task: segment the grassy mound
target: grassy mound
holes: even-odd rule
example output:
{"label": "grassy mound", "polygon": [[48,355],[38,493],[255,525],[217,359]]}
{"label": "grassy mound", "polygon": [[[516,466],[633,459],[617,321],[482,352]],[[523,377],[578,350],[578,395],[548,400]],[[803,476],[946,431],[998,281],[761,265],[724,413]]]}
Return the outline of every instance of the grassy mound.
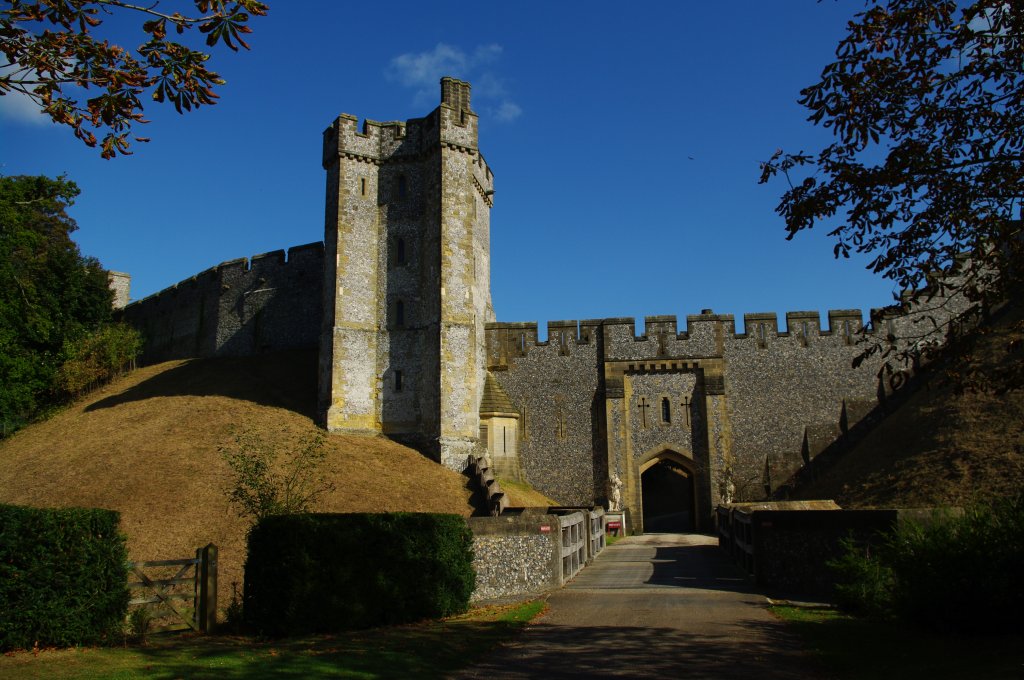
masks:
{"label": "grassy mound", "polygon": [[[229,504],[225,494],[233,484],[233,475],[217,449],[233,442],[232,432],[241,427],[257,432],[263,440],[289,451],[315,431],[316,353],[294,352],[244,358],[174,361],[145,367],[95,392],[45,422],[33,425],[0,443],[0,502],[45,507],[85,506],[119,510],[132,560],[168,559],[192,555],[196,548],[212,542],[220,547],[219,603],[223,608],[231,597],[231,582],[241,583],[247,524]],[[382,438],[331,435],[326,442],[328,478],[336,487],[313,509],[325,512],[444,512],[470,516],[468,479],[439,466],[413,450]]]}
{"label": "grassy mound", "polygon": [[[943,378],[945,371],[967,373],[972,365],[964,363],[935,367],[926,384],[815,481],[797,488],[794,499],[833,498],[843,507],[920,507],[946,505],[961,506],[993,496],[1009,497],[1024,487],[1024,390],[999,395],[972,393],[956,394],[951,383]],[[990,369],[1021,359],[1020,352],[1007,352],[1010,342],[1022,335],[1012,327],[1022,316],[1024,305],[1008,312],[976,345],[970,360]]]}

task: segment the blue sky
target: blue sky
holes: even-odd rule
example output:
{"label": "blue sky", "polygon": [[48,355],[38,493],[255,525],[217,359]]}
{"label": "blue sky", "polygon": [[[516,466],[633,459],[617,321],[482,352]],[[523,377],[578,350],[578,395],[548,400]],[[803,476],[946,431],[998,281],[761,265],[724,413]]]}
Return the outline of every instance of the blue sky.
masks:
{"label": "blue sky", "polygon": [[[788,151],[816,149],[829,140],[828,131],[812,126],[796,102],[800,89],[815,82],[861,2],[800,0],[648,3],[514,3],[398,2],[371,4],[269,0],[270,14],[254,21],[250,52],[216,51],[210,63],[227,81],[218,104],[179,117],[170,106],[150,105],[145,113],[152,122],[137,131],[153,139],[130,156],[106,162],[64,130],[26,113],[12,97],[0,98],[0,174],[68,174],[83,190],[73,210],[82,251],[133,277],[132,297],[142,298],[219,262],[323,239],[324,174],[320,165],[321,133],[341,111],[381,121],[423,116],[438,104],[438,77],[451,74],[473,83],[473,108],[481,115],[481,150],[495,173],[496,191],[492,222],[492,296],[499,321],[546,320],[675,314],[682,318],[708,307],[719,313],[786,311],[878,307],[891,302],[892,284],[865,270],[866,259],[835,261],[825,229],[786,242],[783,221],[773,212],[785,183],[757,184],[759,163],[780,147]],[[119,20],[113,37],[138,41],[142,32],[124,32]]]}

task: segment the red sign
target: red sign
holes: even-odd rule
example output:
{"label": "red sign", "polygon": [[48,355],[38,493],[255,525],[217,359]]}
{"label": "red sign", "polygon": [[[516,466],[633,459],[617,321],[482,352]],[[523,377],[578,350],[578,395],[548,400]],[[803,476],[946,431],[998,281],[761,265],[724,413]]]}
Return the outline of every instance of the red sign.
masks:
{"label": "red sign", "polygon": [[621,521],[609,521],[606,525],[607,530],[608,529],[620,529],[621,527]]}
{"label": "red sign", "polygon": [[543,533],[550,533],[551,529],[550,525],[541,525],[540,528],[540,532]]}

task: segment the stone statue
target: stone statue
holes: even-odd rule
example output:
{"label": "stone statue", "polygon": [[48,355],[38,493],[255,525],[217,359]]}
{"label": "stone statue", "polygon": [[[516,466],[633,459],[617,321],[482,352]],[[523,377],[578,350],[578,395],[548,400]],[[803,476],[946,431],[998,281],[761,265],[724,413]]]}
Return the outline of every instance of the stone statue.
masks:
{"label": "stone statue", "polygon": [[608,493],[609,511],[621,511],[621,494],[622,482],[618,475],[613,473],[610,477],[607,484],[608,488]]}

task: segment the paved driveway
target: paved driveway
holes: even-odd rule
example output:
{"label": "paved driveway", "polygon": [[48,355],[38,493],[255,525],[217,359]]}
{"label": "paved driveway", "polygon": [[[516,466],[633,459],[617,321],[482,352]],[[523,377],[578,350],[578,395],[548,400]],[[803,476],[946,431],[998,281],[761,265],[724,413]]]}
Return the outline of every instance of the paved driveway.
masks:
{"label": "paved driveway", "polygon": [[463,678],[567,678],[572,677],[715,678],[760,680],[822,677],[793,636],[766,611],[764,596],[755,593],[743,573],[724,559],[714,538],[699,535],[651,534],[626,539],[608,548],[572,582],[549,597],[550,612],[527,629],[522,637],[456,677]]}

